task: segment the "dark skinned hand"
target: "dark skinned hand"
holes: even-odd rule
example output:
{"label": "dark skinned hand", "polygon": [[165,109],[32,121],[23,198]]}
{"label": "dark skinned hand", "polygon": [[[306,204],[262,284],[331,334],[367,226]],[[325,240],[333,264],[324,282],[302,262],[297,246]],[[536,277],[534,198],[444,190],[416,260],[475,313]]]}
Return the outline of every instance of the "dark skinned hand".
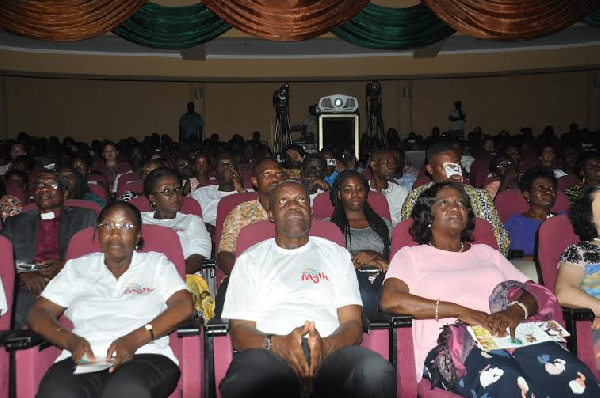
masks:
{"label": "dark skinned hand", "polygon": [[294,329],[288,334],[284,336],[273,336],[272,340],[271,351],[283,359],[292,369],[302,383],[308,376],[310,371],[308,363],[301,345],[302,337],[308,333],[309,333],[309,323],[307,320],[305,324]]}
{"label": "dark skinned hand", "polygon": [[114,357],[114,361],[113,364],[109,370],[110,373],[114,373],[115,369],[124,363],[132,359],[136,351],[139,347],[135,338],[130,334],[120,337],[112,342],[107,351],[106,361],[107,361]]}
{"label": "dark skinned hand", "polygon": [[65,262],[60,260],[51,259],[47,259],[42,261],[37,264],[39,265],[43,265],[45,268],[39,271],[41,275],[49,279],[51,279],[55,276],[61,271],[64,266]]}
{"label": "dark skinned hand", "polygon": [[65,348],[72,354],[72,359],[75,363],[79,363],[84,355],[86,355],[88,361],[93,362],[95,361],[95,357],[91,348],[91,346],[87,340],[73,333],[69,332],[71,334],[68,340]]}
{"label": "dark skinned hand", "polygon": [[472,309],[465,307],[463,307],[459,313],[457,318],[462,322],[472,326],[476,325],[480,325],[488,329],[489,323],[490,315],[484,312]]}
{"label": "dark skinned hand", "polygon": [[49,279],[43,276],[40,271],[33,271],[19,274],[19,278],[22,283],[26,286],[29,291],[34,297],[38,297],[42,292],[47,284]]}
{"label": "dark skinned hand", "polygon": [[505,337],[507,334],[506,329],[509,328],[510,337],[514,340],[515,338],[515,330],[519,323],[521,323],[524,319],[524,310],[517,305],[513,305],[506,309],[491,315],[490,316],[488,329],[493,336]]}

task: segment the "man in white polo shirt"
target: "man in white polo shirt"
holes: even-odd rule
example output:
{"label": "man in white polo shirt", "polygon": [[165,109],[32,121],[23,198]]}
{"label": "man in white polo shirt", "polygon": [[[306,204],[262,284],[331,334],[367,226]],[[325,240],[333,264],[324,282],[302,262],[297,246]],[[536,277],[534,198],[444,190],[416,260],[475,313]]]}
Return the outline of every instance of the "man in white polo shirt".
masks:
{"label": "man in white polo shirt", "polygon": [[231,274],[222,317],[230,319],[230,330],[236,354],[220,387],[223,397],[284,397],[305,395],[312,392],[314,396],[373,397],[393,396],[395,374],[390,364],[378,354],[358,346],[362,338],[362,304],[353,265],[349,253],[343,248],[325,239],[308,236],[312,217],[307,190],[301,183],[287,180],[277,185],[270,194],[269,219],[276,225],[276,237],[253,246],[238,258]]}
{"label": "man in white polo shirt", "polygon": [[391,150],[381,149],[377,149],[371,155],[369,163],[373,177],[369,182],[371,189],[383,194],[388,202],[391,218],[392,225],[395,226],[400,220],[400,215],[402,207],[409,193],[409,191],[403,186],[396,184],[395,178],[395,174],[397,162],[396,158]]}

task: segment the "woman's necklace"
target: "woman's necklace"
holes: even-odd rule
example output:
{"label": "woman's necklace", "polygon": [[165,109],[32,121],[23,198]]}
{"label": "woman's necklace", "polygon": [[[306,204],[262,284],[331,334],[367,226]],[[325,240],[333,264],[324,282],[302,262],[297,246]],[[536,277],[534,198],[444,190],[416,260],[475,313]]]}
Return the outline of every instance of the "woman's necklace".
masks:
{"label": "woman's necklace", "polygon": [[[464,244],[461,240],[460,244],[461,244],[459,251],[456,253],[460,253],[464,252]],[[429,242],[428,244],[433,247],[435,248],[435,247],[432,242]],[[597,239],[599,238],[594,238]],[[600,239],[599,240],[600,242]]]}
{"label": "woman's necklace", "polygon": [[[535,214],[532,213],[530,209],[526,212],[530,215],[535,219],[539,220],[539,221],[543,221],[544,220],[540,220]],[[552,218],[554,216],[550,211],[547,216],[544,218],[547,219]]]}

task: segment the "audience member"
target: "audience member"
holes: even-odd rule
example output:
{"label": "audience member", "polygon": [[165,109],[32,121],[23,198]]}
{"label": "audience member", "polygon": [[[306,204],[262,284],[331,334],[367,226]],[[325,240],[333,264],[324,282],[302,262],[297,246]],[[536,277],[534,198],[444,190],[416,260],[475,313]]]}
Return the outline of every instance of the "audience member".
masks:
{"label": "audience member", "polygon": [[[192,195],[195,190],[200,186],[206,184],[210,180],[215,179],[209,175],[211,162],[210,161],[210,157],[207,152],[202,151],[198,151],[194,156],[192,161],[193,171],[193,176],[188,180],[190,181],[184,185],[188,187],[187,190],[189,195]],[[184,192],[186,189],[184,186]]]}
{"label": "audience member", "polygon": [[5,175],[11,168],[12,162],[20,156],[24,156],[28,154],[25,148],[25,144],[21,141],[13,141],[10,146],[10,151],[9,153],[10,159],[8,163],[4,165],[0,166],[0,175]]}
{"label": "audience member", "polygon": [[575,170],[583,182],[575,183],[565,190],[565,193],[568,197],[571,204],[572,204],[578,200],[585,190],[599,183],[600,183],[600,153],[593,151],[589,152],[585,152],[578,160],[575,167]]}
{"label": "audience member", "polygon": [[596,316],[592,329],[597,371],[600,371],[600,287],[598,283],[600,276],[600,263],[599,228],[596,220],[600,220],[600,185],[594,185],[586,190],[584,194],[570,207],[569,214],[575,233],[580,237],[581,241],[568,247],[560,258],[558,265],[558,274],[555,289],[560,304],[572,307],[585,308],[591,309]]}
{"label": "audience member", "polygon": [[230,319],[230,331],[234,348],[237,352],[220,386],[222,397],[262,396],[279,397],[312,395],[322,397],[340,396],[347,397],[390,397],[394,395],[394,372],[390,363],[377,354],[359,346],[362,334],[361,299],[349,252],[325,239],[309,236],[311,213],[308,191],[300,182],[284,181],[275,187],[270,195],[269,219],[275,223],[276,237],[255,245],[246,251],[239,257],[233,270],[222,316]]}
{"label": "audience member", "polygon": [[390,221],[379,216],[371,207],[367,201],[370,189],[369,184],[365,177],[353,170],[346,170],[341,173],[331,189],[330,194],[331,201],[334,206],[334,212],[330,220],[338,226],[344,235],[347,249],[352,254],[351,258],[355,268],[363,305],[363,313],[371,320],[376,319],[379,313],[379,298],[385,274],[389,265],[389,255],[392,232],[392,225]]}
{"label": "audience member", "polygon": [[209,231],[213,235],[217,214],[217,207],[221,198],[237,193],[248,192],[243,186],[243,182],[233,156],[231,153],[225,152],[218,156],[216,162],[216,175],[219,185],[209,185],[196,189],[193,193],[193,198],[199,202],[202,210],[203,219],[206,224],[210,224]]}
{"label": "audience member", "polygon": [[[408,192],[412,191],[414,182],[416,181],[418,175],[418,171],[413,166],[406,163],[405,152],[401,147],[397,147],[392,150],[396,164],[394,175],[394,179],[401,187],[405,188]],[[416,170],[414,171],[408,170],[411,168]]]}
{"label": "audience member", "polygon": [[3,223],[9,217],[21,213],[22,208],[26,205],[27,193],[26,195],[28,178],[25,172],[17,169],[14,169],[7,172],[4,177],[5,180],[6,192],[0,199],[0,212]]}
{"label": "audience member", "polygon": [[114,192],[115,178],[120,174],[130,170],[130,166],[125,163],[120,163],[118,160],[118,155],[119,153],[115,144],[110,141],[106,141],[102,147],[102,161],[92,167],[99,171],[107,178],[109,186],[109,192]]}
{"label": "audience member", "polygon": [[195,106],[194,102],[187,102],[187,112],[183,114],[180,118],[179,123],[179,142],[188,142],[192,140],[196,140],[201,139],[202,135],[203,120],[201,115],[195,111]]}
{"label": "audience member", "polygon": [[[531,282],[497,251],[484,244],[469,244],[474,226],[474,214],[470,199],[462,185],[453,180],[435,184],[420,194],[412,214],[411,236],[420,246],[403,247],[391,261],[382,292],[381,307],[385,312],[413,315],[413,338],[417,380],[425,377],[436,387],[451,391],[464,397],[483,396],[513,397],[520,396],[598,396],[600,392],[593,373],[572,354],[565,350],[559,343],[549,342],[507,350],[483,351],[470,340],[464,325],[480,325],[486,328],[495,336],[515,336],[515,328],[524,320],[551,319],[561,311],[552,293],[544,287]],[[548,364],[560,365],[561,372],[553,372]],[[447,353],[451,344],[454,350],[452,356]],[[449,341],[462,341],[456,345]],[[463,323],[454,324],[457,319]]]}
{"label": "audience member", "polygon": [[102,207],[106,206],[106,203],[99,197],[95,194],[89,191],[85,178],[70,166],[62,166],[57,169],[57,171],[66,184],[67,192],[67,199],[89,200],[98,204]]}
{"label": "audience member", "polygon": [[519,186],[523,196],[529,205],[529,209],[525,212],[510,217],[505,224],[510,240],[510,245],[509,249],[515,251],[522,251],[524,255],[529,257],[534,255],[537,230],[543,221],[557,214],[550,212],[555,203],[557,195],[557,181],[551,168],[545,167],[533,167],[524,173],[521,179]]}
{"label": "audience member", "polygon": [[[148,160],[148,155],[144,147],[138,145],[134,145],[128,152],[127,156],[129,164],[131,168],[128,170],[117,175],[113,187],[113,194],[117,193],[117,190],[119,186],[119,181],[122,176],[129,174],[137,174],[138,176],[141,168]],[[136,180],[140,177],[137,177]]]}
{"label": "audience member", "polygon": [[183,199],[182,188],[178,175],[173,171],[166,169],[158,169],[149,173],[144,182],[144,193],[150,202],[153,211],[142,213],[142,219],[144,223],[164,226],[173,229],[178,235],[183,251],[186,267],[186,274],[192,274],[202,270],[202,260],[210,257],[212,247],[210,235],[207,231],[202,218],[195,215],[181,213],[180,211]]}
{"label": "audience member", "polygon": [[319,194],[330,190],[330,185],[325,180],[326,177],[327,163],[324,157],[318,153],[310,153],[303,158],[301,170],[301,178],[302,182],[308,189],[310,197],[310,203],[312,207],[315,197]]}
{"label": "audience member", "polygon": [[466,115],[462,109],[462,101],[455,101],[454,105],[454,109],[449,113],[448,118],[450,122],[449,131],[450,137],[455,138],[462,139],[464,135],[464,131],[466,122]]}
{"label": "audience member", "polygon": [[306,155],[303,147],[297,144],[292,144],[286,147],[285,156],[284,174],[286,178],[290,178],[297,179],[301,178],[301,166]]}
{"label": "audience member", "polygon": [[340,158],[338,159],[335,152],[331,150],[324,150],[320,153],[325,159],[327,164],[326,175],[324,181],[328,183],[330,187],[332,186],[337,177],[341,171],[342,171],[346,168]]}
{"label": "audience member", "polygon": [[124,201],[128,201],[136,197],[143,196],[143,184],[147,176],[153,171],[158,169],[162,169],[166,168],[164,164],[159,158],[155,160],[151,160],[145,164],[140,168],[140,181],[142,184],[138,189],[134,190],[132,188],[121,194],[118,200]]}
{"label": "audience member", "polygon": [[[175,267],[163,254],[154,252],[140,253],[134,249],[143,245],[141,230],[142,222],[139,210],[126,202],[116,202],[104,208],[97,220],[97,233],[101,252],[68,261],[59,275],[50,282],[33,306],[29,319],[32,329],[50,342],[64,349],[54,365],[46,372],[39,386],[38,397],[69,397],[92,396],[119,397],[168,397],[176,388],[180,375],[177,359],[169,346],[168,333],[193,314],[191,296]],[[113,358],[113,363],[108,370],[80,375],[73,375],[74,366],[83,359],[91,361]],[[72,331],[63,328],[56,320],[66,313],[75,327]]]}
{"label": "audience member", "polygon": [[485,189],[493,200],[494,200],[498,193],[508,189],[514,189],[518,188],[520,177],[520,172],[509,155],[501,154],[492,158],[489,168],[491,175],[486,181]]}
{"label": "audience member", "polygon": [[39,209],[16,215],[7,219],[2,232],[11,242],[13,246],[15,261],[27,264],[38,264],[42,269],[29,272],[23,272],[17,267],[18,276],[20,285],[16,299],[15,320],[15,327],[20,328],[25,324],[29,311],[34,300],[42,291],[49,281],[62,269],[68,244],[72,236],[78,231],[95,225],[96,216],[93,210],[73,207],[64,207],[64,200],[67,195],[66,184],[62,178],[55,172],[45,171],[39,174],[34,185],[34,201]]}
{"label": "audience member", "polygon": [[[408,196],[402,208],[401,216],[403,220],[411,217],[413,207],[420,195],[434,184],[449,181],[455,181],[463,185],[462,170],[460,166],[460,156],[450,142],[446,140],[440,140],[432,145],[427,151],[426,159],[427,163],[426,168],[428,173],[432,176],[433,182],[424,185],[413,190]],[[504,255],[508,254],[509,240],[508,234],[499,218],[497,210],[492,200],[489,195],[485,190],[475,188],[469,185],[464,185],[464,188],[470,198],[470,202],[476,217],[483,218],[492,225],[500,250]]]}
{"label": "audience member", "polygon": [[409,190],[397,184],[394,179],[397,164],[393,151],[382,149],[376,149],[371,155],[369,162],[369,166],[372,174],[372,178],[369,182],[370,188],[383,194],[388,201],[392,225],[395,226],[400,220],[400,213],[403,205],[406,199],[409,194]]}

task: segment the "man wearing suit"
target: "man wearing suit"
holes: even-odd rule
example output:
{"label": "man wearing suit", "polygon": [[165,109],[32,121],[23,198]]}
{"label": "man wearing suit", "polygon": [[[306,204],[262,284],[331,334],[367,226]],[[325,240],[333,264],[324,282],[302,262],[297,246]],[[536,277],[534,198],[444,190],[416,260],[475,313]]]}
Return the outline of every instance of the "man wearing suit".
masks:
{"label": "man wearing suit", "polygon": [[17,267],[19,286],[16,302],[15,319],[15,328],[21,328],[25,323],[31,306],[36,298],[43,290],[46,285],[62,268],[64,264],[64,259],[70,239],[77,231],[96,225],[96,215],[93,210],[63,206],[67,192],[65,182],[55,172],[42,172],[38,176],[34,186],[34,201],[38,207],[38,211],[31,211],[7,218],[3,233],[11,241],[14,250],[15,262],[19,261],[28,264],[36,264],[44,267],[40,270],[29,272],[23,272]]}

